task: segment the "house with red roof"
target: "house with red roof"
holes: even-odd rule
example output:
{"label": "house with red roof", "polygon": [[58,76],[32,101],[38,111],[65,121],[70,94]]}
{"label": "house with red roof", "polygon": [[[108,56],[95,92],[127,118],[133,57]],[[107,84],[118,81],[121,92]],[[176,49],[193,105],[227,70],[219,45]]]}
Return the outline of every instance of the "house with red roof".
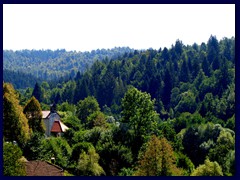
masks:
{"label": "house with red roof", "polygon": [[46,129],[45,133],[47,137],[52,136],[62,136],[63,133],[66,132],[67,129],[70,129],[62,122],[61,121],[60,116],[55,109],[51,105],[51,110],[49,111],[42,111],[42,116]]}

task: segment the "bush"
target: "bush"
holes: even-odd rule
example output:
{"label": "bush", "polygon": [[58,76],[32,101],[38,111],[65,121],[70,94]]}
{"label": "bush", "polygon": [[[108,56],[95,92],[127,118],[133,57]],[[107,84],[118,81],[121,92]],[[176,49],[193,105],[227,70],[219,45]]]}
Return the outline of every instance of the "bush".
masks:
{"label": "bush", "polygon": [[22,156],[22,152],[20,148],[18,146],[8,142],[4,142],[3,147],[3,172],[4,176],[22,176],[26,175],[25,167],[23,163],[20,160],[20,159]]}

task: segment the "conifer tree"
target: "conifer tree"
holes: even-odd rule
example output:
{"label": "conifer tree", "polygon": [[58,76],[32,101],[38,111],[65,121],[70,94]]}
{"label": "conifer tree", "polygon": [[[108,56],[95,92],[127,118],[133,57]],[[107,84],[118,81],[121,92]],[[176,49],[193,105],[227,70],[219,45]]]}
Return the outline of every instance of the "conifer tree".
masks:
{"label": "conifer tree", "polygon": [[33,91],[32,96],[33,96],[40,102],[44,101],[43,100],[43,93],[41,87],[38,83],[36,83]]}
{"label": "conifer tree", "polygon": [[42,119],[42,112],[40,104],[36,98],[34,97],[32,97],[27,103],[23,111],[26,116],[28,120],[29,127],[34,131],[32,132],[44,133],[44,125]]}

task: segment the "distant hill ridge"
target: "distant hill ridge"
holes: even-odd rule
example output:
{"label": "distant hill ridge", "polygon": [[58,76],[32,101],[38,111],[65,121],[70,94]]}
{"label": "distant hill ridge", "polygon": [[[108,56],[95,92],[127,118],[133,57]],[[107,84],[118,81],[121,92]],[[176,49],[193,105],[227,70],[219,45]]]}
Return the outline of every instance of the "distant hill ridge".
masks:
{"label": "distant hill ridge", "polygon": [[[101,61],[106,60],[115,59],[127,53],[135,51],[128,47],[116,47],[111,49],[102,49],[92,50],[91,52],[85,51],[87,52],[66,51],[65,49],[55,50],[21,50],[17,51],[9,50],[3,50],[3,60],[4,80],[7,82],[11,82],[18,88],[22,88],[30,86],[33,86],[37,79],[39,81],[45,80],[46,81],[56,80],[62,77],[74,77],[78,71],[83,72],[89,67],[97,60]],[[22,78],[20,83],[16,84],[19,78],[16,79],[18,73]]]}

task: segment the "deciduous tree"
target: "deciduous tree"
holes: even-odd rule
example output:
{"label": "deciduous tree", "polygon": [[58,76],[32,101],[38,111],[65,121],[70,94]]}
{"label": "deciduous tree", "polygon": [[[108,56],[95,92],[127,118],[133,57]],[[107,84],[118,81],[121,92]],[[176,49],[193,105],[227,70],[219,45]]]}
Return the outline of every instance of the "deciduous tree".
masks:
{"label": "deciduous tree", "polygon": [[4,86],[3,105],[3,131],[4,139],[11,142],[16,141],[20,146],[24,146],[24,145],[29,138],[30,136],[30,132],[27,119],[23,113],[23,109],[22,108],[19,104],[19,100],[18,99],[15,91],[12,85],[7,83],[2,86]]}
{"label": "deciduous tree", "polygon": [[154,135],[153,135],[147,145],[146,151],[144,152],[143,156],[139,161],[139,165],[137,166],[137,170],[134,174],[134,175],[141,176],[163,176],[180,175],[180,170],[176,167],[174,153],[172,148],[168,141],[164,138],[159,139]]}
{"label": "deciduous tree", "polygon": [[221,166],[215,161],[213,162],[209,161],[209,159],[206,159],[203,165],[198,166],[193,172],[191,175],[192,176],[223,176],[223,174]]}

